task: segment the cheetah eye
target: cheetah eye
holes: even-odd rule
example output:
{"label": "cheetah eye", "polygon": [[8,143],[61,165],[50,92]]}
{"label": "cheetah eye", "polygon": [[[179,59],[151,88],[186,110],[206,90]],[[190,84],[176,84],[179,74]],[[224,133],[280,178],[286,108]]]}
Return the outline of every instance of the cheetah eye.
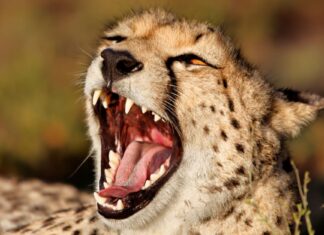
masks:
{"label": "cheetah eye", "polygon": [[102,39],[105,40],[110,41],[116,43],[122,42],[123,41],[127,39],[127,37],[119,35],[114,35],[116,36],[103,36]]}
{"label": "cheetah eye", "polygon": [[203,59],[198,56],[194,54],[184,54],[182,55],[181,55],[176,58],[174,58],[178,61],[185,63],[187,65],[193,65],[204,66],[208,66],[209,64],[203,60]]}
{"label": "cheetah eye", "polygon": [[191,59],[189,62],[189,64],[196,65],[205,65],[203,66],[207,65],[205,62],[199,59]]}

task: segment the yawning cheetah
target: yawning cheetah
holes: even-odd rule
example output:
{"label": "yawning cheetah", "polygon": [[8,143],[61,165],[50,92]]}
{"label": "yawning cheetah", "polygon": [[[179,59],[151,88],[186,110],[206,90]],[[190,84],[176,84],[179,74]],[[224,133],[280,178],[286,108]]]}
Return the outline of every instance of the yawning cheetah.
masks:
{"label": "yawning cheetah", "polygon": [[[313,120],[319,110],[324,108],[324,99],[313,94],[285,89],[276,89],[263,79],[259,71],[245,61],[229,40],[219,29],[208,24],[178,19],[172,14],[159,10],[151,10],[129,17],[106,29],[103,33],[97,50],[86,75],[85,92],[89,131],[93,144],[96,166],[96,181],[95,196],[99,217],[106,226],[98,227],[96,232],[111,234],[272,234],[289,234],[292,223],[292,215],[297,198],[289,157],[284,140],[296,136],[304,125]],[[51,229],[42,228],[42,221],[33,226],[40,234],[90,231],[100,225],[88,223],[75,230],[75,213],[68,212],[55,216],[55,221],[62,224]],[[90,207],[84,209],[84,216],[89,216],[96,208]]]}

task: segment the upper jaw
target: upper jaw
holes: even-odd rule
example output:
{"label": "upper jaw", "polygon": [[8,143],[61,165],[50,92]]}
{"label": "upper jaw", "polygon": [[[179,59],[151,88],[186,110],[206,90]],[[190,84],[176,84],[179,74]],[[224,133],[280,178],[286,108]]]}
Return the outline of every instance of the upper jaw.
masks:
{"label": "upper jaw", "polygon": [[[109,99],[109,95],[107,94],[112,93],[105,88],[101,88],[103,89],[94,89],[92,93],[92,95],[90,101],[92,105],[92,106],[96,106],[98,102],[101,102],[102,107],[105,109],[107,109],[110,101]],[[139,105],[135,103],[132,99],[125,97],[126,99],[124,112],[126,113],[124,114],[128,114],[133,105],[135,104],[139,106],[140,106],[142,113],[144,114],[147,112],[152,112],[152,114],[154,117],[154,121],[156,122],[160,120],[165,121],[166,121],[166,118],[162,117],[153,111],[149,109],[143,105]],[[119,93],[115,92],[113,93],[117,94]]]}

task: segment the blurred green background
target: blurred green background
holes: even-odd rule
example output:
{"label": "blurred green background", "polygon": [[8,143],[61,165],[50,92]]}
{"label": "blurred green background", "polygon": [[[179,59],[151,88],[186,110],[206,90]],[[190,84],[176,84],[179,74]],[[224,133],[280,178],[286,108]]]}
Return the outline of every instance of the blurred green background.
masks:
{"label": "blurred green background", "polygon": [[[175,0],[171,1],[129,0],[118,1],[114,0],[77,0],[16,0],[10,1],[0,0],[0,169],[1,175],[13,175],[23,177],[39,177],[51,181],[62,181],[72,183],[81,188],[90,189],[92,180],[92,161],[88,161],[74,174],[70,176],[87,155],[90,143],[86,135],[82,95],[82,85],[84,73],[90,60],[90,54],[96,43],[96,39],[104,24],[128,13],[132,10],[158,6],[171,10],[178,15],[224,25],[230,35],[235,38],[248,60],[258,66],[277,87],[287,87],[302,90],[308,90],[324,95],[324,2],[320,0],[316,1],[254,0],[228,1],[206,0],[195,1]],[[318,205],[324,202],[324,115],[322,114],[300,137],[290,143],[294,160],[302,171],[310,170],[313,181],[311,187],[311,202],[313,207],[313,215],[316,221],[323,214]]]}

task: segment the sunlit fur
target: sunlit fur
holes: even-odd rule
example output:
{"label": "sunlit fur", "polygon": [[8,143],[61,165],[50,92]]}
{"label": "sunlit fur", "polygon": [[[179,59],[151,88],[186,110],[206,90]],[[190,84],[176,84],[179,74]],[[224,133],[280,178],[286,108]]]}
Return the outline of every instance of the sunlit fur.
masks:
{"label": "sunlit fur", "polygon": [[[320,97],[303,93],[306,98],[302,102],[289,100],[283,92],[276,90],[262,78],[261,74],[242,59],[229,40],[219,29],[207,24],[175,18],[172,14],[159,10],[150,10],[126,18],[104,32],[104,36],[122,35],[128,38],[118,44],[107,40],[101,40],[95,59],[89,68],[86,80],[85,90],[89,132],[92,139],[98,174],[100,167],[100,147],[98,122],[93,114],[91,100],[92,92],[106,85],[100,71],[101,61],[100,52],[106,48],[127,51],[144,64],[144,69],[112,84],[119,95],[133,99],[137,105],[144,106],[158,114],[166,120],[171,121],[166,112],[166,108],[171,109],[179,121],[179,131],[182,135],[183,152],[182,161],[177,171],[161,189],[150,204],[135,214],[123,220],[102,219],[111,230],[120,230],[122,234],[186,234],[198,232],[202,234],[265,234],[269,233],[288,234],[296,199],[294,183],[294,178],[285,165],[289,164],[289,158],[283,139],[297,135],[302,125],[314,119],[318,110],[323,107],[324,102]],[[196,54],[217,68],[201,64],[187,65],[181,62],[175,62],[172,67],[177,81],[177,94],[174,94],[174,108],[167,102],[170,78],[165,62],[168,58],[187,53]]]}

